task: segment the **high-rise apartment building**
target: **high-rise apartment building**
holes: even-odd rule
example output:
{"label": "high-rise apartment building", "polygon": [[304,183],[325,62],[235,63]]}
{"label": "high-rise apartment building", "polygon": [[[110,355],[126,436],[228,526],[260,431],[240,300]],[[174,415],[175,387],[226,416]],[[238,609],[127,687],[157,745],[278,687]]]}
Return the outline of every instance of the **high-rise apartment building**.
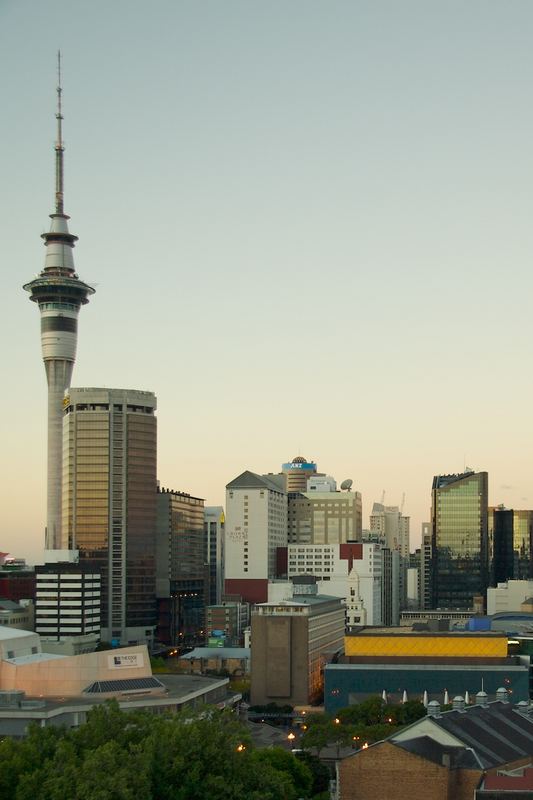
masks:
{"label": "high-rise apartment building", "polygon": [[432,487],[432,608],[472,609],[475,596],[485,596],[489,581],[488,510],[488,473],[468,471],[462,474],[442,475],[434,477]]}
{"label": "high-rise apartment building", "polygon": [[46,549],[60,549],[61,543],[62,430],[64,392],[70,385],[77,347],[77,323],[80,307],[87,303],[94,289],[79,279],[75,271],[72,251],[78,237],[69,232],[68,224],[69,216],[64,213],[63,158],[64,149],[62,133],[61,85],[58,81],[57,136],[55,147],[56,175],[55,210],[50,216],[52,221],[50,230],[42,235],[46,248],[45,267],[37,277],[23,286],[30,294],[30,299],[39,305],[41,320],[41,344],[48,385],[47,507]]}
{"label": "high-rise apartment building", "polygon": [[71,388],[64,402],[63,443],[63,482],[62,549],[78,550],[81,564],[91,562],[99,567],[102,580],[102,639],[123,644],[151,641],[156,620],[155,585],[156,481],[157,434],[155,413],[156,399],[153,393],[143,391],[95,388]]}
{"label": "high-rise apartment building", "polygon": [[222,506],[205,507],[204,514],[204,521],[205,561],[208,566],[209,574],[209,605],[216,605],[221,603],[224,583],[224,553],[225,531],[225,514]]}
{"label": "high-rise apartment building", "polygon": [[195,644],[203,642],[206,604],[208,597],[208,568],[206,562],[204,524],[204,500],[182,492],[163,489],[157,491],[157,586],[158,608],[158,639],[168,644],[186,643]]}
{"label": "high-rise apartment building", "polygon": [[285,480],[283,475],[269,475],[263,476],[246,471],[226,485],[225,588],[225,594],[240,597],[247,602],[266,602],[268,598],[268,580],[277,575],[277,550],[287,545],[287,494],[285,490]]}
{"label": "high-rise apartment building", "polygon": [[309,462],[302,456],[297,456],[290,462],[282,464],[282,474],[285,475],[287,493],[296,492],[305,492],[307,489],[307,483],[309,478],[317,473],[317,465],[313,462]]}

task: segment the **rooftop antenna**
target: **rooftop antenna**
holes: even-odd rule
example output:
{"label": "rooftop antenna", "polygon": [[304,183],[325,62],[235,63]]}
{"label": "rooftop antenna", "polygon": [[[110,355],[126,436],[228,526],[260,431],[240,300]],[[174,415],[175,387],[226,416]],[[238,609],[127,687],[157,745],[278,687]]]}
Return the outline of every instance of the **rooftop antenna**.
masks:
{"label": "rooftop antenna", "polygon": [[56,114],[57,124],[57,137],[55,146],[56,158],[56,199],[55,208],[56,214],[64,215],[63,204],[63,157],[64,147],[62,137],[62,123],[63,119],[62,110],[61,62],[61,53],[58,49],[57,58],[57,72],[58,76],[57,95],[57,110]]}

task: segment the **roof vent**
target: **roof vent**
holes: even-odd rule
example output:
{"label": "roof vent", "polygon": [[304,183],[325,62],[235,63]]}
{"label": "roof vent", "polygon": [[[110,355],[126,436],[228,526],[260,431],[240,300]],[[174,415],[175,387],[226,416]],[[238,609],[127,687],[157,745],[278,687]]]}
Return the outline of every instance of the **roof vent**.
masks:
{"label": "roof vent", "polygon": [[488,705],[488,695],[485,691],[481,691],[476,694],[475,699],[475,704],[483,707],[487,707]]}
{"label": "roof vent", "polygon": [[501,687],[496,690],[496,699],[502,702],[508,702],[508,693],[506,688],[502,687]]}
{"label": "roof vent", "polygon": [[529,703],[526,701],[521,701],[517,703],[516,708],[520,714],[527,716],[529,711]]}
{"label": "roof vent", "polygon": [[465,699],[461,696],[457,696],[453,698],[452,705],[452,709],[455,711],[465,712]]}
{"label": "roof vent", "polygon": [[428,703],[427,710],[427,716],[435,718],[439,718],[441,714],[440,704],[437,700],[433,700]]}

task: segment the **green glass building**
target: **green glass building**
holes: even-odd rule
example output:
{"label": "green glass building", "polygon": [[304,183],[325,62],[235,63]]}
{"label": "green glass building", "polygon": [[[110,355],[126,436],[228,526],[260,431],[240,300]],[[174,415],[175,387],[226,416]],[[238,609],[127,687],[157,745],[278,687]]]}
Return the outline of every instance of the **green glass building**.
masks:
{"label": "green glass building", "polygon": [[486,596],[486,590],[489,584],[488,511],[488,473],[468,471],[461,474],[436,476],[433,480],[432,491],[432,608],[472,609],[474,596]]}

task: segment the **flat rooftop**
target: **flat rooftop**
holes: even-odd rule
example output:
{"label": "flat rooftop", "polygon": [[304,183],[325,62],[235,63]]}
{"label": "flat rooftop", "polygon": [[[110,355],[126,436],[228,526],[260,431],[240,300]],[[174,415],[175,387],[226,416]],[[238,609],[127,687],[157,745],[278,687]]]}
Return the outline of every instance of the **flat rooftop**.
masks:
{"label": "flat rooftop", "polygon": [[444,631],[416,630],[410,627],[404,626],[396,627],[370,627],[352,631],[346,634],[347,637],[374,636],[391,636],[406,637],[429,638],[455,638],[486,637],[499,638],[506,637],[506,633],[502,631],[471,631],[467,630],[455,631]]}
{"label": "flat rooftop", "polygon": [[[115,698],[120,704],[128,707],[165,706],[182,703],[195,697],[199,697],[213,690],[228,684],[228,678],[218,678],[193,675],[176,675],[158,674],[156,679],[165,685],[166,692],[161,694],[130,692],[116,693]],[[110,699],[109,695],[90,694],[78,696],[60,697],[44,697],[24,695],[22,707],[10,706],[0,706],[0,718],[16,716],[28,717],[43,716],[47,716],[52,712],[58,712],[70,710],[86,710],[96,705],[106,702]]]}

